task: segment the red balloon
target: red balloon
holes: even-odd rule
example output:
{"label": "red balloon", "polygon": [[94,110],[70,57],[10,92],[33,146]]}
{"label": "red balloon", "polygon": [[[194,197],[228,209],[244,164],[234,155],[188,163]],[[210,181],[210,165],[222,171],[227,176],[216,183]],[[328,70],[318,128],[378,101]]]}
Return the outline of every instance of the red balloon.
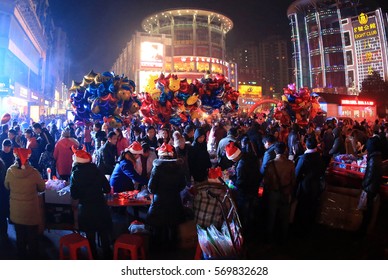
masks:
{"label": "red balloon", "polygon": [[9,122],[11,118],[11,115],[9,113],[5,113],[5,115],[4,113],[1,119],[1,124],[5,124]]}

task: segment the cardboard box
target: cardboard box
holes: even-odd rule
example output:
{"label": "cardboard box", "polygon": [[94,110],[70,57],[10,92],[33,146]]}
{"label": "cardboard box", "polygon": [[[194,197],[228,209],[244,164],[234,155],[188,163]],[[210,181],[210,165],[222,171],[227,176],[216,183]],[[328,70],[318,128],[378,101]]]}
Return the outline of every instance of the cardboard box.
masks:
{"label": "cardboard box", "polygon": [[67,192],[67,193],[63,195],[59,195],[57,191],[48,189],[46,189],[45,194],[45,203],[58,204],[71,204],[71,199],[70,192]]}

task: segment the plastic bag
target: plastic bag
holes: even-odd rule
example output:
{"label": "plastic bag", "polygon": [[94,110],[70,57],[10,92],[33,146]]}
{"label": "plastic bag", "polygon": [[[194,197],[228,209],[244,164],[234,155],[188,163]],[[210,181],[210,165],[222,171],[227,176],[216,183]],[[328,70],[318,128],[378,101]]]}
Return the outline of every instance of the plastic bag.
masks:
{"label": "plastic bag", "polygon": [[207,230],[206,229],[202,229],[198,224],[197,226],[198,242],[205,258],[209,259],[210,258],[215,258],[219,256],[220,256],[220,254],[214,244],[214,242],[208,234]]}
{"label": "plastic bag", "polygon": [[62,196],[68,194],[66,193],[70,193],[70,186],[67,186],[57,191],[59,196]]}

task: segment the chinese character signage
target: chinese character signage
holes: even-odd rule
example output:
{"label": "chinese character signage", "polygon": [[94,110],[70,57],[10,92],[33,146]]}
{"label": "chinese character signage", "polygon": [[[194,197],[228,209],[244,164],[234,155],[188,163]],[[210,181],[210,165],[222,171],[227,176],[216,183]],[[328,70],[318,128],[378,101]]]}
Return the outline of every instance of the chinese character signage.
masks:
{"label": "chinese character signage", "polygon": [[341,105],[351,105],[368,106],[374,106],[374,101],[357,100],[346,100],[342,99],[341,101]]}
{"label": "chinese character signage", "polygon": [[378,36],[378,32],[375,17],[368,17],[368,15],[361,13],[358,17],[358,21],[353,21],[353,27],[354,37],[356,41],[359,40],[368,38]]}
{"label": "chinese character signage", "polygon": [[238,88],[239,93],[243,95],[243,94],[256,95],[258,97],[262,97],[262,88],[261,86],[243,85],[239,85]]}

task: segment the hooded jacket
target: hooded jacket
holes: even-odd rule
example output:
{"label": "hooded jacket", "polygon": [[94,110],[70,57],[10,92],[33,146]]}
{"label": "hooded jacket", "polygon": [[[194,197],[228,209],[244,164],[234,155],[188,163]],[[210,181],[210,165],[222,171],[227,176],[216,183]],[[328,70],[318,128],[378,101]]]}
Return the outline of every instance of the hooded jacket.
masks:
{"label": "hooded jacket", "polygon": [[25,165],[25,169],[20,169],[18,163],[14,163],[7,171],[5,179],[5,188],[10,190],[10,218],[13,223],[24,225],[39,225],[41,222],[41,211],[39,207],[38,192],[43,192],[45,189],[45,183],[38,171],[27,163]]}
{"label": "hooded jacket", "polygon": [[200,143],[197,141],[199,137],[203,135],[206,136],[204,129],[200,128],[195,131],[195,132],[193,145],[189,151],[188,160],[189,167],[190,173],[196,182],[201,182],[207,179],[208,172],[208,168],[212,167],[209,154],[207,148],[206,141]]}
{"label": "hooded jacket", "polygon": [[185,176],[183,166],[183,161],[180,159],[156,159],[153,164],[153,167],[149,181],[148,186],[150,193],[154,194],[153,201],[149,209],[147,217],[147,223],[154,226],[165,226],[176,225],[183,221],[184,217],[184,210],[180,196],[180,192],[185,188],[186,184]]}

